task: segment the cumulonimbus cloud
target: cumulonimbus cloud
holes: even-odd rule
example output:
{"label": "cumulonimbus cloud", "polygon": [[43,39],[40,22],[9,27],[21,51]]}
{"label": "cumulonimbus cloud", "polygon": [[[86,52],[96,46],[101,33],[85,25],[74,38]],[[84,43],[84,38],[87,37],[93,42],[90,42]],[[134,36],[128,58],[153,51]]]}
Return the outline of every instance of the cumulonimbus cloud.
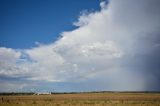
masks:
{"label": "cumulonimbus cloud", "polygon": [[[158,70],[160,69],[159,65],[160,61],[151,59],[160,59],[159,51],[160,49],[160,39],[159,35],[160,21],[159,22],[160,16],[160,4],[159,0],[112,0],[107,4],[104,2],[100,2],[101,10],[99,11],[88,13],[84,12],[79,18],[77,22],[73,24],[79,27],[71,31],[63,32],[60,39],[50,44],[43,45],[39,44],[38,46],[31,49],[20,50],[16,50],[4,47],[0,49],[0,76],[15,77],[19,77],[24,79],[28,81],[36,81],[59,82],[76,82],[78,83],[83,81],[92,87],[95,79],[101,89],[112,90],[137,90],[156,89],[159,83],[160,79]],[[148,61],[151,60],[154,62],[154,65]],[[154,88],[150,88],[151,84]],[[94,85],[95,89],[98,86]]]}

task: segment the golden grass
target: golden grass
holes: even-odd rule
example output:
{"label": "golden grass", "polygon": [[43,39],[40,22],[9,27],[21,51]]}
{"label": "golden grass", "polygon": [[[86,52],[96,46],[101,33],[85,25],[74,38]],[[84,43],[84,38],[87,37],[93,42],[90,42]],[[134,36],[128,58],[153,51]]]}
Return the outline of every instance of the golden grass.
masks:
{"label": "golden grass", "polygon": [[158,93],[82,93],[78,94],[61,94],[43,95],[32,95],[14,96],[0,96],[0,106],[160,106],[160,94]]}

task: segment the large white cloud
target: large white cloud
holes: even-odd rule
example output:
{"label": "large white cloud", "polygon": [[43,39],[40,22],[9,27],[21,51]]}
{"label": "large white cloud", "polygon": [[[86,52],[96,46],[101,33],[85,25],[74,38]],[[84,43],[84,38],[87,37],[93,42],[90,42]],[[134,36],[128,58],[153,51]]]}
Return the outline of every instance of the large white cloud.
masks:
{"label": "large white cloud", "polygon": [[3,76],[11,76],[9,75],[13,76],[19,73],[17,70],[16,66],[16,62],[19,58],[21,54],[21,53],[13,49],[1,47],[0,50],[0,75]]}
{"label": "large white cloud", "polygon": [[[47,45],[40,45],[31,49],[20,50],[16,50],[8,48],[0,48],[0,67],[0,76],[6,75],[7,76],[14,77],[12,76],[20,77],[27,76],[23,79],[34,81],[63,82],[77,82],[86,81],[88,85],[92,84],[96,79],[101,85],[102,89],[119,90],[144,90],[148,86],[148,82],[153,80],[150,76],[146,76],[152,79],[146,79],[143,73],[144,67],[143,60],[143,56],[152,52],[153,50],[158,49],[159,41],[153,42],[157,37],[158,32],[158,28],[160,28],[160,21],[159,6],[160,2],[157,0],[110,0],[109,4],[105,4],[105,2],[100,2],[101,9],[100,11],[92,12],[83,12],[80,16],[77,22],[73,24],[79,27],[74,30],[61,33],[61,38],[55,42]],[[150,38],[153,40],[146,40]],[[141,66],[138,67],[139,62]],[[139,58],[140,54],[142,56]],[[22,59],[23,55],[25,57]],[[94,87],[96,88],[96,84]]]}

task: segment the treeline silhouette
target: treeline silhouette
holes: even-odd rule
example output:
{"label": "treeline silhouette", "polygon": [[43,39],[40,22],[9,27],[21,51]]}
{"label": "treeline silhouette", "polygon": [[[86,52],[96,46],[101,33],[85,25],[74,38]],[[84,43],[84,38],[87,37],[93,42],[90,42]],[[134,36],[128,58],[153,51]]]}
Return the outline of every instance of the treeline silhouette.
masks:
{"label": "treeline silhouette", "polygon": [[32,95],[36,93],[33,92],[1,92],[0,95]]}
{"label": "treeline silhouette", "polygon": [[88,92],[51,92],[51,94],[74,94],[87,93],[160,93],[160,91],[90,91]]}
{"label": "treeline silhouette", "polygon": [[[51,94],[74,94],[87,93],[160,93],[160,91],[92,91],[90,92],[51,92]],[[39,93],[36,92],[0,92],[0,95],[35,95]],[[45,96],[45,93],[44,94]]]}

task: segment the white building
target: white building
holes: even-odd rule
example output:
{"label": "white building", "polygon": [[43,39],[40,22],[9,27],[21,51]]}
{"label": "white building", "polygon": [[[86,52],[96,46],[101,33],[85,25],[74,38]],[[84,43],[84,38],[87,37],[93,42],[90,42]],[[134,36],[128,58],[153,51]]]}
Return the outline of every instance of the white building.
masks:
{"label": "white building", "polygon": [[51,92],[36,92],[38,93],[34,93],[37,95],[51,95]]}

